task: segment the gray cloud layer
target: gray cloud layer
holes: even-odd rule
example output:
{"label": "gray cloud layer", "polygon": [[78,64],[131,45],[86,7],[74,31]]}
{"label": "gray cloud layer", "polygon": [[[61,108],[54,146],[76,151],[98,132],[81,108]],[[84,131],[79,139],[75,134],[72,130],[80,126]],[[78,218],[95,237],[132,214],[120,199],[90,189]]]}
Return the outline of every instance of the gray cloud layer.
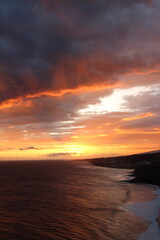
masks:
{"label": "gray cloud layer", "polygon": [[89,85],[105,81],[111,83],[115,81],[115,74],[130,71],[131,69],[144,67],[147,68],[158,63],[160,59],[158,52],[160,32],[158,28],[160,4],[158,0],[115,0],[97,0],[93,1],[67,0],[52,1],[48,0],[0,0],[0,101],[2,101],[20,96],[51,90],[53,91],[66,88],[75,88],[82,85]]}

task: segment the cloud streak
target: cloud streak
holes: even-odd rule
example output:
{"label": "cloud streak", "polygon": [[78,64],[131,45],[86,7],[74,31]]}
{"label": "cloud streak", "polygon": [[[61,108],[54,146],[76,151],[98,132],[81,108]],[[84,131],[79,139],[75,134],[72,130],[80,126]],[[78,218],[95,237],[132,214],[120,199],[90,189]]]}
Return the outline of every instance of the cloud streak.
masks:
{"label": "cloud streak", "polygon": [[19,148],[20,151],[33,150],[42,150],[43,148],[32,147],[31,145],[31,147],[27,147]]}
{"label": "cloud streak", "polygon": [[60,152],[58,153],[51,153],[46,155],[46,156],[51,158],[60,157],[74,155],[78,154],[76,153],[70,153],[64,152]]}

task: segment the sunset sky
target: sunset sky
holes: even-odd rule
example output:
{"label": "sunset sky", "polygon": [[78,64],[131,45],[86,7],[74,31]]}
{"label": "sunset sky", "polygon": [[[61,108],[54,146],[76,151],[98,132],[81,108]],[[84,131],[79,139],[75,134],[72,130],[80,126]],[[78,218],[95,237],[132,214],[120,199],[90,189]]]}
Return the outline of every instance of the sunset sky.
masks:
{"label": "sunset sky", "polygon": [[0,160],[47,159],[75,159],[124,155],[149,151],[160,149],[160,0],[19,0],[0,0]]}

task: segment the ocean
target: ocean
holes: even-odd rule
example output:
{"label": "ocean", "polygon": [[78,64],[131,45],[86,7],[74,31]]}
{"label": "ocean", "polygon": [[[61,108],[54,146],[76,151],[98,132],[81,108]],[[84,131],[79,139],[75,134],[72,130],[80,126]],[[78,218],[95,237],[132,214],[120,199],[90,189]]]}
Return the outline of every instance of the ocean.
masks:
{"label": "ocean", "polygon": [[139,185],[130,184],[113,180],[114,173],[110,172],[107,168],[95,167],[79,162],[63,161],[50,161],[4,161],[0,162],[0,239],[3,240],[135,240],[141,232],[145,231],[147,227],[147,223],[137,216],[130,212],[123,209],[123,207],[128,201],[140,199],[141,192],[146,190]]}

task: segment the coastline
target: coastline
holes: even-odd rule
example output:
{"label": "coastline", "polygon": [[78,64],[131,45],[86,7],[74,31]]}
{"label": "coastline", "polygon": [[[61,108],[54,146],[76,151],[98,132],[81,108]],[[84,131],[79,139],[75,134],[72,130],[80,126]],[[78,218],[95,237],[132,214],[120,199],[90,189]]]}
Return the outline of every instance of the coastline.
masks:
{"label": "coastline", "polygon": [[[132,185],[133,183],[136,186],[140,186],[149,187],[152,189],[149,189],[150,193],[153,196],[148,198],[150,199],[145,199],[138,201],[133,202],[135,203],[128,203],[126,202],[122,208],[127,211],[131,212],[137,216],[149,223],[147,230],[139,235],[137,239],[140,240],[160,240],[160,189],[158,185],[155,185],[137,181],[136,177],[138,177],[133,174],[134,169],[113,168],[98,164],[98,165],[94,163],[89,161],[89,163],[93,166],[106,168],[111,170],[110,171],[112,176],[112,180],[121,182],[125,182]],[[115,174],[112,173],[114,172]]]}
{"label": "coastline", "polygon": [[156,185],[140,183],[134,182],[133,169],[128,170],[130,169],[111,168],[106,168],[110,170],[112,177],[111,179],[115,181],[124,182],[137,186],[148,187],[152,189],[148,189],[153,196],[148,196],[149,199],[147,201],[141,200],[143,201],[137,201],[133,200],[134,203],[130,203],[126,202],[122,208],[123,209],[133,213],[134,214],[149,223],[148,227],[145,232],[144,232],[139,235],[137,240],[160,240],[160,190],[159,186]]}
{"label": "coastline", "polygon": [[147,185],[154,188],[157,188],[153,190],[153,192],[155,195],[155,199],[148,201],[131,204],[126,204],[124,207],[125,210],[130,211],[144,219],[150,223],[148,229],[143,233],[139,236],[138,240],[159,240],[160,238],[160,231],[159,224],[157,220],[158,217],[160,213],[160,189],[158,186],[152,185]]}
{"label": "coastline", "polygon": [[[118,172],[120,170],[122,175],[120,176],[116,176],[112,178],[114,180],[123,181],[127,183],[132,184],[151,187],[152,189],[151,193],[154,194],[154,198],[149,200],[140,202],[132,203],[126,203],[122,208],[133,213],[149,223],[149,225],[146,231],[140,234],[137,240],[160,240],[160,187],[156,185],[140,183],[138,182],[134,182],[133,169],[130,170],[126,169],[117,169]],[[116,170],[115,168],[112,170]]]}

